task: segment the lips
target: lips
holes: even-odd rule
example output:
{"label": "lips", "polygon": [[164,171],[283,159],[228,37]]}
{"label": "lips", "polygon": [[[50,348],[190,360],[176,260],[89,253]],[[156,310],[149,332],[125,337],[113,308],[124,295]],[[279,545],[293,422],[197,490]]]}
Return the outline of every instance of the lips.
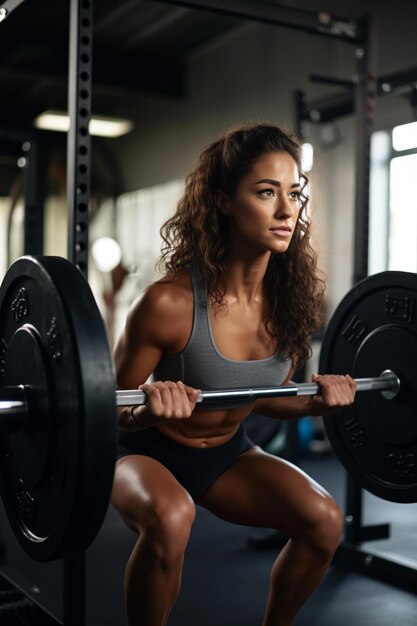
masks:
{"label": "lips", "polygon": [[285,236],[291,233],[292,229],[290,227],[282,226],[278,226],[280,227],[275,227],[269,228],[269,231],[273,233],[278,235]]}

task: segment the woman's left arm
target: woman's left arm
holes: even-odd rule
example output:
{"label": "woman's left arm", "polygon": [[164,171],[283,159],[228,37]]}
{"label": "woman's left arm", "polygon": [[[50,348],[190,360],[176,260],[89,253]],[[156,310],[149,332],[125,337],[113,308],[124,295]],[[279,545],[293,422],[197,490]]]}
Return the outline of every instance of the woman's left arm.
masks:
{"label": "woman's left arm", "polygon": [[[307,396],[295,396],[276,398],[264,398],[256,401],[253,408],[253,412],[272,417],[283,419],[290,419],[294,417],[330,415],[350,405],[354,402],[356,390],[356,385],[354,379],[348,375],[312,375],[311,381],[319,385],[321,392],[319,395]],[[291,384],[291,377],[293,372],[292,370],[283,385]]]}

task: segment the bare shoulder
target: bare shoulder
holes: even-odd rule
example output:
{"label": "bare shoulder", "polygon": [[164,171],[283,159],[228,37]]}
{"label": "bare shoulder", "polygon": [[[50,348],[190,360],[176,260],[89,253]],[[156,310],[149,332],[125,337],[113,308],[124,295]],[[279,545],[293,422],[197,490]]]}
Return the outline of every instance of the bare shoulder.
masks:
{"label": "bare shoulder", "polygon": [[126,324],[126,331],[132,336],[142,341],[145,333],[152,343],[156,343],[165,348],[171,348],[175,350],[182,341],[182,336],[187,333],[192,323],[193,309],[193,294],[190,276],[188,271],[184,270],[175,274],[165,276],[158,281],[149,285],[143,294],[134,303],[129,313]]}
{"label": "bare shoulder", "polygon": [[148,286],[143,295],[137,302],[135,307],[141,314],[155,315],[162,320],[171,321],[176,318],[180,318],[182,314],[193,308],[193,295],[191,281],[188,272],[185,270],[174,275],[166,275],[158,281]]}

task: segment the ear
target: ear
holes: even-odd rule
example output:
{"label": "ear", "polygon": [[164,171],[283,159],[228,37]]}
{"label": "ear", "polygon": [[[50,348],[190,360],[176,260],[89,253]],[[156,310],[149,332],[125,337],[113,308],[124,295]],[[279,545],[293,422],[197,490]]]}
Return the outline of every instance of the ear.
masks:
{"label": "ear", "polygon": [[215,193],[215,197],[216,205],[219,210],[223,215],[228,216],[230,215],[230,200],[228,196],[221,190],[217,189]]}

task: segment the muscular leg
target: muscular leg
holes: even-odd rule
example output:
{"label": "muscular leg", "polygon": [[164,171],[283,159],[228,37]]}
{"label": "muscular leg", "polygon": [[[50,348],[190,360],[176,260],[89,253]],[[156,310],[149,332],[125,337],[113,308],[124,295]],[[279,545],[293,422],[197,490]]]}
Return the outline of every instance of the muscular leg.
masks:
{"label": "muscular leg", "polygon": [[286,533],[291,538],[279,555],[272,568],[269,593],[263,626],[290,626],[300,608],[322,579],[339,544],[342,526],[342,516],[335,502],[326,491],[296,467],[282,460],[265,453],[256,447],[240,457],[210,488],[197,502],[204,506],[223,519],[239,524],[277,529]]}
{"label": "muscular leg", "polygon": [[129,528],[139,533],[139,538],[133,550],[127,565],[125,579],[126,612],[129,626],[162,626],[166,624],[171,609],[179,593],[184,554],[195,515],[195,506],[190,496],[166,468],[152,458],[136,455],[123,457],[117,461],[113,489],[112,502]]}

